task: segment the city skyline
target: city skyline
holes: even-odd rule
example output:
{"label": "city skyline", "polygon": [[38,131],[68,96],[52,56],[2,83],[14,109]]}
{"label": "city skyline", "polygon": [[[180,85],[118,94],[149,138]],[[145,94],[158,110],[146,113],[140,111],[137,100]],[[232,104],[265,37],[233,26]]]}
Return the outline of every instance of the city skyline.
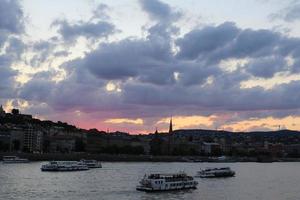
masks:
{"label": "city skyline", "polygon": [[19,108],[22,113],[31,114],[38,118],[56,121],[64,121],[85,129],[96,128],[100,130],[124,131],[132,133],[145,133],[154,132],[156,128],[167,133],[171,115],[174,129],[193,128],[214,129],[233,131],[264,131],[281,129],[300,130],[300,97],[298,93],[300,86],[300,1],[283,1],[251,0],[242,2],[234,0],[220,1],[139,0],[133,1],[128,0],[116,1],[101,0],[79,1],[52,1],[44,4],[36,0],[17,1],[5,0],[0,5],[0,101],[7,113],[13,108]]}

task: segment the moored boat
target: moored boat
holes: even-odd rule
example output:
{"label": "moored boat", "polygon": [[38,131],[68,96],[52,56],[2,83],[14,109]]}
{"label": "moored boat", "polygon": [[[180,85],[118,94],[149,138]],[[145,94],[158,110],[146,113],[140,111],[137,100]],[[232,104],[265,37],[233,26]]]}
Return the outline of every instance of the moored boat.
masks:
{"label": "moored boat", "polygon": [[88,166],[88,168],[102,168],[102,166],[100,162],[96,160],[87,160],[84,159],[80,160],[80,161]]}
{"label": "moored boat", "polygon": [[18,163],[28,163],[29,161],[29,160],[24,158],[20,158],[16,156],[3,156],[2,161],[3,159],[3,163],[9,164]]}
{"label": "moored boat", "polygon": [[207,168],[203,170],[197,172],[196,178],[197,177],[204,178],[210,178],[227,177],[231,177],[235,176],[235,172],[228,167],[224,167],[222,168]]}
{"label": "moored boat", "polygon": [[196,189],[198,182],[194,180],[192,176],[189,176],[182,172],[178,173],[172,174],[153,174],[145,175],[143,179],[139,182],[141,183],[136,187],[137,190],[142,191],[150,192],[159,191],[181,190],[186,189]]}
{"label": "moored boat", "polygon": [[87,165],[81,162],[75,161],[50,161],[48,164],[42,165],[41,170],[44,171],[78,171],[87,170],[90,168]]}

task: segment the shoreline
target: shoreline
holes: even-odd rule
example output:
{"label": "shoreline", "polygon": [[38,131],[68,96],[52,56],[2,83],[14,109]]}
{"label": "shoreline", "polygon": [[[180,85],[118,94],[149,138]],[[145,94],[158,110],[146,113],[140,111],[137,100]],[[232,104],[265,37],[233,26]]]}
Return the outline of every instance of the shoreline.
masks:
{"label": "shoreline", "polygon": [[17,156],[21,158],[26,158],[32,161],[38,161],[61,160],[72,160],[91,159],[100,161],[115,162],[204,162],[221,163],[244,162],[262,162],[266,163],[271,162],[300,162],[300,158],[280,158],[258,157],[227,157],[224,159],[219,160],[215,158],[199,156],[162,156],[140,155],[130,155],[120,154],[120,155],[102,154],[76,153],[66,154],[49,153],[43,154],[19,153],[0,153],[0,159],[1,161],[3,156]]}

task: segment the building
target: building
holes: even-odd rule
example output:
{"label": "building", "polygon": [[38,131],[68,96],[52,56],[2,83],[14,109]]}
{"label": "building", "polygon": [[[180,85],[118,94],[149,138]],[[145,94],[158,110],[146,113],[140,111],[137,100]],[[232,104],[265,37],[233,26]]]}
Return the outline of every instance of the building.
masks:
{"label": "building", "polygon": [[9,129],[5,128],[0,126],[0,151],[4,151],[5,152],[10,150],[10,136],[11,138],[10,134]]}
{"label": "building", "polygon": [[75,150],[75,146],[76,140],[74,137],[68,136],[53,136],[49,138],[48,138],[50,143],[49,146],[49,152],[52,153],[67,153],[74,152]]}
{"label": "building", "polygon": [[285,145],[284,148],[284,152],[286,153],[288,157],[299,157],[300,155],[300,144],[291,144],[289,145]]}
{"label": "building", "polygon": [[202,151],[203,149],[204,154],[209,155],[220,155],[221,151],[221,147],[220,144],[217,143],[203,142],[202,147]]}
{"label": "building", "polygon": [[24,150],[24,144],[23,146],[24,136],[24,128],[19,126],[15,126],[10,128],[10,136],[11,134],[10,141],[10,151],[13,152],[19,152]]}
{"label": "building", "polygon": [[31,126],[28,126],[28,128],[24,130],[23,144],[23,148],[27,151],[32,153],[35,152],[42,152],[42,145],[43,133],[42,131],[35,128]]}
{"label": "building", "polygon": [[36,127],[29,124],[25,125],[23,125],[15,126],[10,129],[10,136],[11,134],[10,141],[10,151],[22,151],[31,153],[38,152],[42,152],[43,137],[43,133],[40,127]]}

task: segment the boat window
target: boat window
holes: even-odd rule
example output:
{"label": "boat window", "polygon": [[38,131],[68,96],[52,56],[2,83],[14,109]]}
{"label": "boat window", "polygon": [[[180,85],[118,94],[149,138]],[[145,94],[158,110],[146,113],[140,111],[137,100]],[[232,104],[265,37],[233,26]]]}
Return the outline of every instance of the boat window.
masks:
{"label": "boat window", "polygon": [[13,156],[5,156],[2,158],[9,159],[13,159],[17,157]]}

